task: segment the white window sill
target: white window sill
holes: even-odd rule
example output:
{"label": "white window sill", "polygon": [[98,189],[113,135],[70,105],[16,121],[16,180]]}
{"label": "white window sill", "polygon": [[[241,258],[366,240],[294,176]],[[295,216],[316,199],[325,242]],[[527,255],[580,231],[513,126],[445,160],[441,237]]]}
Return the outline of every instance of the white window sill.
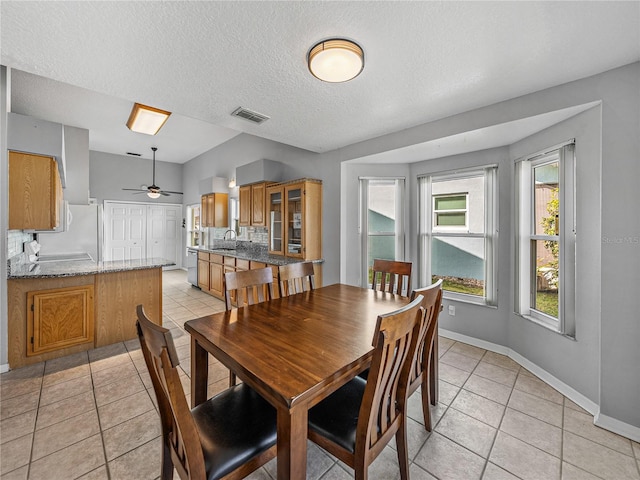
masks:
{"label": "white window sill", "polygon": [[554,333],[573,341],[576,341],[575,337],[568,334],[562,332],[558,330],[556,326],[544,321],[530,315],[518,313],[519,312],[513,312],[518,316],[538,325]]}
{"label": "white window sill", "polygon": [[485,298],[477,296],[465,294],[443,290],[443,300],[453,301],[463,303],[477,305],[490,308],[497,309],[497,305],[488,304]]}

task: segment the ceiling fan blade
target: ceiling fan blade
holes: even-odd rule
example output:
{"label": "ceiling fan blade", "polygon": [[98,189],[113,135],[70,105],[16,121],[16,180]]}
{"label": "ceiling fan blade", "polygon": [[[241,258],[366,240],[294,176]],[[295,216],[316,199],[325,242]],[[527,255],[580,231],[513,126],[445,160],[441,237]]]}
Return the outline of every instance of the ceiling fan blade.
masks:
{"label": "ceiling fan blade", "polygon": [[170,191],[162,190],[162,193],[173,194],[178,194],[182,195],[184,193],[182,192]]}
{"label": "ceiling fan blade", "polygon": [[140,189],[126,188],[121,189],[127,191],[143,192],[147,192],[147,190]]}

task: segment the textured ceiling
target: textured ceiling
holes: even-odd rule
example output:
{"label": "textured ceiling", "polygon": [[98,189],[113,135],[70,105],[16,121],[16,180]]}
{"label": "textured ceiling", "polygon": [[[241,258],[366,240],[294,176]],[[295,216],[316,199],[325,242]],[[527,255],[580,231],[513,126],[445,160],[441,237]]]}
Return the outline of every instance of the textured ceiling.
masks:
{"label": "textured ceiling", "polygon": [[[184,162],[242,131],[320,153],[594,74],[640,60],[640,2],[249,2],[27,2],[1,1],[1,64],[42,77],[13,72],[13,111],[89,129],[91,149],[119,153],[159,145],[158,160]],[[365,49],[365,71],[351,82],[333,85],[318,81],[306,69],[306,53],[317,41],[336,36],[354,39]],[[122,128],[134,100],[175,112],[157,137],[141,137]],[[229,115],[239,105],[272,117],[260,126]]]}

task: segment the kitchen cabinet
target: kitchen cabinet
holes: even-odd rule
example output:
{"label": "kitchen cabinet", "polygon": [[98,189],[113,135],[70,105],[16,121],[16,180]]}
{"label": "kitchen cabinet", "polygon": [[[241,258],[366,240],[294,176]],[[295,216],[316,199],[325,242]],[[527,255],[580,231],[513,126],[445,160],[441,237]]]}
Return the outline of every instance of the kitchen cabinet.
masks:
{"label": "kitchen cabinet", "polygon": [[9,230],[15,229],[22,230],[27,229],[52,230],[60,224],[63,198],[61,180],[56,160],[52,157],[26,153],[9,151]]}
{"label": "kitchen cabinet", "polygon": [[224,298],[224,283],[223,276],[225,272],[225,266],[221,264],[217,263],[209,262],[209,288],[208,293],[209,293],[218,298]]}
{"label": "kitchen cabinet", "polygon": [[209,287],[209,253],[199,252],[198,253],[197,269],[198,275],[198,287],[204,291],[208,291]]}
{"label": "kitchen cabinet", "polygon": [[27,356],[31,356],[62,349],[86,343],[94,343],[94,285],[89,285],[34,291],[27,292],[28,315],[27,320],[27,336],[30,340],[27,345]]}
{"label": "kitchen cabinet", "polygon": [[239,226],[267,226],[266,203],[266,189],[269,182],[261,182],[253,184],[241,186],[239,190],[239,200],[240,204],[239,211]]}
{"label": "kitchen cabinet", "polygon": [[322,254],[321,242],[322,234],[322,185],[319,180],[302,179],[295,181],[273,185],[267,187],[267,203],[269,222],[268,247],[269,253],[308,260],[320,259]]}
{"label": "kitchen cabinet", "polygon": [[201,196],[201,222],[203,227],[221,227],[228,228],[229,226],[228,211],[228,194],[224,193],[210,193]]}

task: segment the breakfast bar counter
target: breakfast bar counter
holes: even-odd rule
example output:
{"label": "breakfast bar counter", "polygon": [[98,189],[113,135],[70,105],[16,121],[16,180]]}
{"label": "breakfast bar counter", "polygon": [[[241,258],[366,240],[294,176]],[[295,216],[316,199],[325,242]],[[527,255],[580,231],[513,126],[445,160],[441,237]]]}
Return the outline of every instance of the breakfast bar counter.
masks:
{"label": "breakfast bar counter", "polygon": [[161,258],[146,258],[144,259],[129,260],[107,261],[96,262],[91,260],[71,261],[50,262],[44,263],[25,263],[12,267],[8,275],[8,279],[23,278],[55,278],[118,272],[155,268],[173,265],[173,263]]}
{"label": "breakfast bar counter", "polygon": [[15,368],[136,338],[136,305],[142,304],[150,319],[162,325],[162,267],[173,263],[160,258],[138,260],[95,262],[89,260],[13,265],[8,275],[7,285],[8,305],[9,367]]}

